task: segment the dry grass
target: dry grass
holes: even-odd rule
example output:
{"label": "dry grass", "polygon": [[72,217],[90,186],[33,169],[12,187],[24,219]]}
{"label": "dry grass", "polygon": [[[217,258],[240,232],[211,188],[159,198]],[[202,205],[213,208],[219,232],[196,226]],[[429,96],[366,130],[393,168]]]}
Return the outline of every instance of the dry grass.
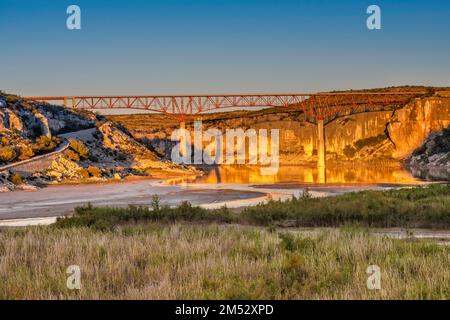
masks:
{"label": "dry grass", "polygon": [[[0,230],[0,299],[192,299],[234,298],[265,299],[444,299],[450,299],[450,248],[421,241],[404,241],[370,236],[364,230],[344,229],[323,229],[313,233],[301,233],[293,231],[278,233],[261,228],[236,226],[160,224],[121,226],[112,231],[101,232],[86,228],[59,229],[48,227]],[[382,291],[371,291],[366,288],[366,268],[372,264],[380,265],[382,273]],[[66,267],[79,264],[82,274],[82,287],[80,291],[71,291],[66,288]]]}

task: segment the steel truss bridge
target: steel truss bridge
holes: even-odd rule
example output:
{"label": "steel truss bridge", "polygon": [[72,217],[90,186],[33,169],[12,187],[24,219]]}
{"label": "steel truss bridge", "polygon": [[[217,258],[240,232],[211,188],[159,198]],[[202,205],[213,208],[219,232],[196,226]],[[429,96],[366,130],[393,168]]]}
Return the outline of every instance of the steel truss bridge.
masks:
{"label": "steel truss bridge", "polygon": [[234,108],[245,109],[259,107],[276,107],[293,109],[303,111],[310,119],[317,120],[323,119],[328,120],[341,116],[357,113],[383,110],[387,107],[402,105],[414,97],[424,94],[415,92],[374,92],[360,93],[346,92],[344,93],[300,93],[278,94],[241,94],[169,95],[127,96],[58,96],[36,97],[26,97],[25,100],[30,100],[58,102],[68,108],[96,110],[107,109],[123,109],[146,110],[175,117],[182,121],[203,114],[230,110]]}

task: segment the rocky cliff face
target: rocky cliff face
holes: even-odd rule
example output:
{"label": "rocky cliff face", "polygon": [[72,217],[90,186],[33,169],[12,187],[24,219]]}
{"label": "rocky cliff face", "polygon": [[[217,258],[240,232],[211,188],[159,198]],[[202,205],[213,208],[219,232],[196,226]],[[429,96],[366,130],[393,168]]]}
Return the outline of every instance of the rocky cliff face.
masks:
{"label": "rocky cliff face", "polygon": [[403,159],[411,155],[413,151],[422,145],[422,144],[429,135],[440,131],[446,128],[450,125],[450,98],[446,97],[432,97],[424,99],[417,99],[403,108],[395,112],[389,121],[387,127],[387,131],[393,144],[392,153],[393,157],[397,159]]}
{"label": "rocky cliff face", "polygon": [[[422,144],[426,137],[445,128],[450,125],[450,97],[443,95],[436,95],[431,97],[415,99],[403,107],[394,111],[385,111],[357,114],[339,118],[327,124],[325,128],[327,160],[351,160],[398,161],[403,160]],[[317,160],[317,126],[306,121],[300,112],[273,112],[257,111],[222,114],[214,116],[208,115],[203,118],[203,131],[212,128],[217,128],[225,134],[226,129],[238,128],[247,129],[271,129],[278,128],[280,135],[280,159],[282,164],[293,164]],[[144,142],[158,153],[169,157],[174,144],[170,139],[171,134],[174,129],[178,128],[179,124],[172,120],[165,120],[161,115],[132,115],[134,116],[112,117],[114,121],[118,121],[130,130],[133,136]],[[187,123],[186,128],[192,131],[192,123]],[[160,125],[165,122],[165,126]]]}
{"label": "rocky cliff face", "polygon": [[0,165],[7,163],[15,162],[28,159],[36,155],[48,152],[60,143],[56,137],[60,133],[71,131],[76,131],[94,126],[97,120],[95,115],[87,116],[80,112],[63,108],[64,107],[51,106],[40,103],[22,101],[19,97],[13,96],[5,96],[0,93],[0,98],[2,102],[0,109]]}
{"label": "rocky cliff face", "polygon": [[421,178],[436,180],[450,180],[450,126],[448,128],[442,131],[431,134],[419,148],[415,150],[411,156],[407,159],[406,163],[414,175]]}
{"label": "rocky cliff face", "polygon": [[26,102],[18,100],[8,100],[6,107],[0,108],[0,130],[18,132],[26,138],[34,139],[39,136],[46,136],[50,137],[61,133],[85,129],[91,127],[95,124],[96,118],[92,113],[89,117],[81,112],[66,109],[61,107],[44,105],[34,102]]}

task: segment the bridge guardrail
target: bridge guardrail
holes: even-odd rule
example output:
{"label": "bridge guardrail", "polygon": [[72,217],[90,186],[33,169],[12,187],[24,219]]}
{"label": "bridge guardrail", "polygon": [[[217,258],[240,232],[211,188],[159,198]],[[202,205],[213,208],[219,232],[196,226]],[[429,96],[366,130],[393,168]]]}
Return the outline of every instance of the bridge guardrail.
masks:
{"label": "bridge guardrail", "polygon": [[12,169],[19,166],[31,163],[45,159],[55,155],[61,154],[63,152],[69,147],[69,140],[65,139],[63,143],[59,146],[57,150],[51,152],[46,154],[37,156],[32,158],[17,162],[2,166],[0,166],[0,171],[3,171]]}

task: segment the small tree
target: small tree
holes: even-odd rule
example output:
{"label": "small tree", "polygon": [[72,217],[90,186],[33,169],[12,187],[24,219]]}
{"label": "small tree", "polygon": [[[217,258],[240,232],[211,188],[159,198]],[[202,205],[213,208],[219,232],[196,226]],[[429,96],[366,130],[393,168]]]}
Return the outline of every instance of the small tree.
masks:
{"label": "small tree", "polygon": [[17,174],[12,174],[10,177],[11,182],[15,185],[19,185],[23,183],[23,177],[21,175]]}
{"label": "small tree", "polygon": [[153,195],[152,198],[151,202],[151,206],[154,211],[156,211],[160,210],[160,199],[158,195]]}
{"label": "small tree", "polygon": [[88,170],[89,174],[93,177],[99,178],[103,175],[102,174],[101,170],[97,167],[93,166],[89,166],[87,170]]}
{"label": "small tree", "polygon": [[66,159],[77,162],[78,161],[80,160],[80,156],[74,151],[70,149],[68,150],[64,153]]}
{"label": "small tree", "polygon": [[30,158],[34,156],[34,154],[33,150],[31,146],[24,146],[19,149],[19,160],[25,160]]}

